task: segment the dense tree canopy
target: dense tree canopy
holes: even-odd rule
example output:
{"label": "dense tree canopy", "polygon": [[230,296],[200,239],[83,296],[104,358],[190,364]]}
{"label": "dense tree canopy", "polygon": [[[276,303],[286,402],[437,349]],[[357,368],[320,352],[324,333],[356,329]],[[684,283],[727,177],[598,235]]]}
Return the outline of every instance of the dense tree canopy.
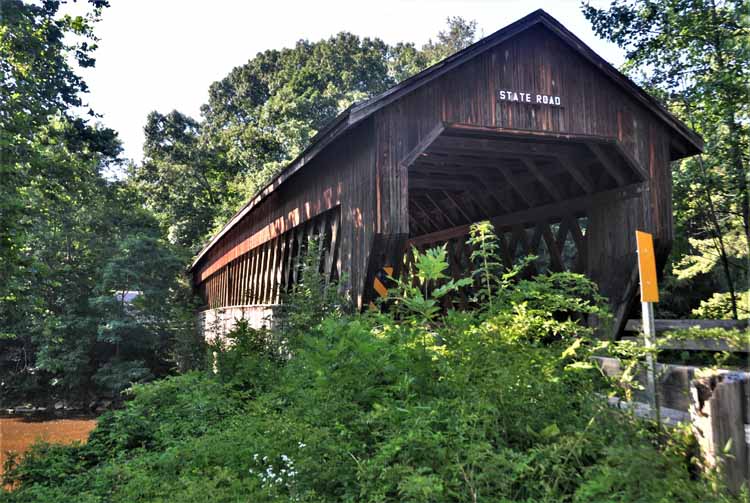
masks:
{"label": "dense tree canopy", "polygon": [[275,173],[304,150],[314,135],[339,113],[354,103],[381,93],[396,83],[474,41],[476,24],[459,18],[449,18],[447,30],[439,33],[436,41],[429,41],[421,50],[408,42],[391,46],[378,39],[363,38],[344,32],[325,40],[314,42],[301,40],[294,47],[260,53],[243,65],[235,68],[223,79],[210,85],[208,102],[202,108],[202,117],[200,122],[175,111],[166,115],[154,111],[147,119],[143,164],[134,168],[133,178],[172,239],[194,251]]}
{"label": "dense tree canopy", "polygon": [[11,403],[34,396],[38,401],[61,398],[81,399],[101,393],[116,395],[127,385],[200,363],[201,352],[192,321],[193,303],[183,272],[187,262],[211,232],[286,163],[301,152],[320,128],[353,102],[373,96],[440,57],[473,41],[474,25],[458,18],[449,20],[449,29],[421,50],[406,42],[391,47],[382,41],[344,33],[316,42],[301,40],[292,48],[262,52],[212,85],[200,121],[174,110],[165,114],[154,111],[146,118],[143,162],[128,167],[124,181],[108,181],[102,174],[108,166],[122,164],[117,133],[98,125],[93,110],[83,115],[86,86],[76,68],[94,66],[95,25],[108,2],[91,0],[86,13],[76,18],[61,13],[59,0],[33,4],[10,0],[2,2],[0,107],[2,158],[0,216],[2,246],[0,250],[0,401]]}
{"label": "dense tree canopy", "polygon": [[[135,379],[129,369],[144,367],[139,362],[147,361],[146,373],[163,369],[174,355],[175,332],[185,328],[175,310],[155,309],[158,304],[169,306],[168,299],[181,295],[180,275],[186,256],[163,239],[157,220],[137,203],[138,199],[126,184],[107,181],[101,174],[107,166],[119,163],[120,144],[114,131],[101,127],[80,112],[86,87],[74,68],[92,66],[96,39],[92,30],[106,2],[91,0],[86,14],[75,17],[60,14],[60,2],[27,3],[3,0],[0,30],[0,68],[2,72],[0,107],[2,159],[0,170],[0,402],[13,404],[19,400],[72,397],[81,399],[98,389],[97,383],[107,381],[106,389],[117,392]],[[143,294],[133,308],[143,312],[130,316],[132,324],[126,331],[111,330],[124,316],[109,305],[121,286],[110,278],[109,265],[126,261],[148,264],[147,270],[129,270],[128,287]],[[118,337],[126,339],[131,352],[123,351]],[[142,240],[150,246],[122,248]]]}

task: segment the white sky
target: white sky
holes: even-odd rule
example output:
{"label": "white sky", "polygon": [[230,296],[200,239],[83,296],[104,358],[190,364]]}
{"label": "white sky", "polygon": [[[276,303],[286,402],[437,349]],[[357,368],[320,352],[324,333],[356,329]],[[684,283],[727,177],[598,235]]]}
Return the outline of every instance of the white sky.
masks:
{"label": "white sky", "polygon": [[[118,132],[125,148],[124,156],[140,162],[145,118],[152,109],[165,113],[176,109],[198,119],[201,105],[207,101],[209,84],[227,75],[232,68],[245,63],[259,52],[291,46],[299,39],[320,40],[343,30],[362,36],[378,37],[388,43],[410,41],[420,46],[444,28],[446,16],[460,16],[478,22],[479,36],[486,36],[538,8],[543,8],[608,61],[618,67],[623,61],[622,52],[615,46],[597,39],[581,12],[579,0],[536,1],[532,0],[469,0],[461,1],[437,0],[301,1],[279,0],[246,1],[214,0],[112,0],[95,31],[100,39],[96,67],[81,72],[91,91],[85,98],[93,109],[103,116],[102,123]],[[591,0],[596,5],[608,4],[607,0]]]}

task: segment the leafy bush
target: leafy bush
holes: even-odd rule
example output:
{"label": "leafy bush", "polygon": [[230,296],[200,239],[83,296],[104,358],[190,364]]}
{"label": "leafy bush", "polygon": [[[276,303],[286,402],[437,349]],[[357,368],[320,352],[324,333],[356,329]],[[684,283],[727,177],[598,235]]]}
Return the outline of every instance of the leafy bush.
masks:
{"label": "leafy bush", "polygon": [[[733,315],[731,303],[731,297],[729,293],[724,293],[714,292],[711,297],[700,302],[700,306],[692,310],[692,315],[697,318],[718,319],[732,319]],[[750,290],[737,293],[737,301],[738,319],[746,319],[750,318]]]}
{"label": "leafy bush", "polygon": [[[39,447],[7,476],[21,486],[6,497],[12,502],[259,501],[509,501],[538,502],[579,501],[638,501],[727,502],[732,500],[691,474],[685,441],[674,435],[660,449],[649,426],[604,405],[594,392],[605,385],[586,360],[595,345],[586,337],[591,332],[580,325],[581,313],[601,313],[596,292],[583,277],[564,274],[504,282],[496,278],[483,283],[494,307],[466,312],[424,308],[433,296],[430,289],[398,287],[401,304],[394,313],[332,314],[316,320],[308,318],[307,336],[295,338],[292,358],[280,357],[267,333],[254,331],[242,323],[231,333],[232,343],[216,348],[216,372],[194,373],[133,388],[134,398],[124,410],[105,415],[86,446]],[[420,285],[442,274],[440,250],[416,258],[424,276]]]}

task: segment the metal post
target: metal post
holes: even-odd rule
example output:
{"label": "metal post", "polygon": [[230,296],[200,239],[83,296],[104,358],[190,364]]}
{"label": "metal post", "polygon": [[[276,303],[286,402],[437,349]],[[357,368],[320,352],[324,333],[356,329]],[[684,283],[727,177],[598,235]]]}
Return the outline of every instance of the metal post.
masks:
{"label": "metal post", "polygon": [[642,322],[644,337],[644,345],[649,351],[646,357],[647,369],[647,391],[650,405],[657,423],[657,428],[661,429],[660,406],[656,365],[656,341],[653,304],[652,302],[642,302]]}

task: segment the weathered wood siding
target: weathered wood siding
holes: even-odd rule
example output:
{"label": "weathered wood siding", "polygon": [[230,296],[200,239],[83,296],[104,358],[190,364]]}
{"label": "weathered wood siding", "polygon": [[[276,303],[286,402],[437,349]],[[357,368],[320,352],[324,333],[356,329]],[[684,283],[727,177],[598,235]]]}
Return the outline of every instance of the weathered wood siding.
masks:
{"label": "weathered wood siding", "polygon": [[[378,173],[382,180],[379,187],[380,215],[379,229],[384,233],[408,232],[408,210],[407,169],[399,162],[427,136],[440,121],[475,125],[617,138],[627,155],[650,174],[648,189],[637,198],[603,203],[591,213],[587,233],[589,263],[586,271],[598,281],[606,295],[618,295],[625,286],[635,262],[634,229],[653,232],[659,260],[664,261],[671,247],[672,229],[670,154],[670,136],[660,120],[544,26],[538,25],[499,45],[379,111],[376,115]],[[505,89],[560,96],[562,107],[495,100],[499,89]]]}
{"label": "weathered wood siding", "polygon": [[[371,121],[366,121],[331,146],[302,170],[283,183],[227,233],[204,257],[194,271],[194,282],[198,285],[232,267],[236,260],[252,252],[278,236],[308,222],[324,212],[340,205],[341,217],[340,242],[340,257],[342,272],[347,282],[341,287],[352,292],[356,301],[361,292],[361,288],[357,288],[362,282],[375,221],[375,206],[374,135]],[[220,289],[226,290],[232,286],[220,285]]]}
{"label": "weathered wood siding", "polygon": [[[381,255],[393,258],[399,244],[417,228],[410,228],[409,164],[446,122],[481,127],[582,135],[598,139],[616,139],[629,162],[640,167],[639,172],[649,174],[642,190],[628,199],[604,198],[589,208],[587,224],[579,243],[584,270],[599,283],[603,293],[613,298],[614,307],[623,311],[634,296],[633,273],[635,265],[634,230],[639,229],[653,232],[659,261],[664,262],[672,242],[671,172],[672,147],[679,151],[686,140],[640,98],[619,84],[573,47],[579,42],[544,24],[536,24],[425,83],[404,95],[375,102],[372,116],[363,112],[368,104],[347,118],[356,124],[358,113],[366,119],[333,141],[278,187],[213,246],[193,269],[196,286],[211,280],[219,290],[233,287],[226,266],[237,268],[236,260],[334,207],[340,206],[340,273],[347,279],[341,288],[350,292],[355,305],[362,307],[369,275]],[[561,106],[497,101],[497,92],[502,89],[560,96]],[[556,222],[579,215],[560,215]],[[239,262],[239,274],[249,267]]]}

